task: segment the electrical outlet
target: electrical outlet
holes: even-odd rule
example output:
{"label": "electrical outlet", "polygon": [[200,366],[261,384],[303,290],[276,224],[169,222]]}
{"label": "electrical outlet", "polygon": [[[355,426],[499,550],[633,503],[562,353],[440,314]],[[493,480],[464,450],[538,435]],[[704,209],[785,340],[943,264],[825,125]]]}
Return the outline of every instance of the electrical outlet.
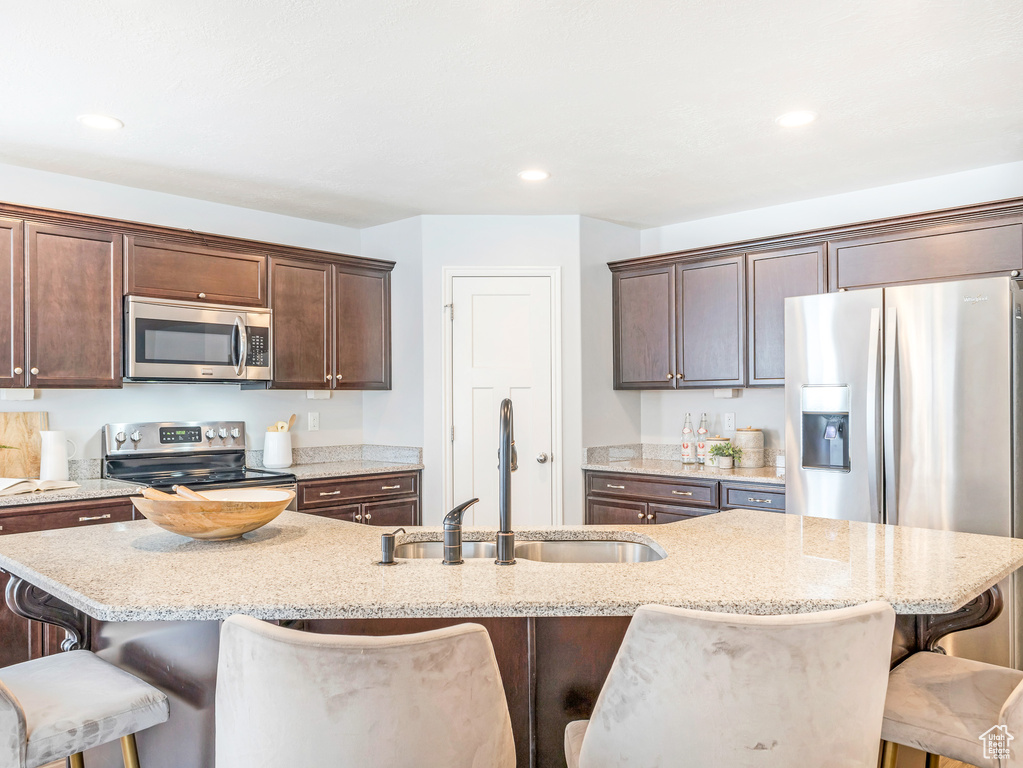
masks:
{"label": "electrical outlet", "polygon": [[319,412],[308,412],[307,419],[308,431],[319,431]]}
{"label": "electrical outlet", "polygon": [[723,414],[723,430],[726,432],[733,432],[735,429],[735,412],[727,412]]}

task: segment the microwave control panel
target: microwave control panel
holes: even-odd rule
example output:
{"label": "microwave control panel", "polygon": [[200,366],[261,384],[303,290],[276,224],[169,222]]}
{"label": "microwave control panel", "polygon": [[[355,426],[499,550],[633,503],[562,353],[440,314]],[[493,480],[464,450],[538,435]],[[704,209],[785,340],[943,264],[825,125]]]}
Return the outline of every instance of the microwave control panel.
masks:
{"label": "microwave control panel", "polygon": [[246,365],[256,367],[266,367],[270,366],[268,348],[269,350],[269,328],[259,328],[249,327],[246,329],[248,337],[248,350],[246,358]]}

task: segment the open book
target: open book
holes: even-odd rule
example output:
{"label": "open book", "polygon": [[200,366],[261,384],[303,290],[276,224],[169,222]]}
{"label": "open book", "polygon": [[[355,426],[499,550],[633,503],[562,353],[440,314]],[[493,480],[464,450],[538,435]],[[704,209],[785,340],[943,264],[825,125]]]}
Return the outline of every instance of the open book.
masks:
{"label": "open book", "polygon": [[79,487],[79,484],[73,481],[60,481],[56,480],[44,481],[33,479],[7,478],[0,478],[0,496],[7,496],[33,492],[37,492],[71,488]]}

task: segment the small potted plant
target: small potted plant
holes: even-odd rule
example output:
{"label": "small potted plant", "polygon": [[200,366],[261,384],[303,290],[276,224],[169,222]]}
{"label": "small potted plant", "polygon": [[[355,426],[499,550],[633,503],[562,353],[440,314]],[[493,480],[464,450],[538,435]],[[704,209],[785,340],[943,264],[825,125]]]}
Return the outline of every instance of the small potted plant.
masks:
{"label": "small potted plant", "polygon": [[710,454],[716,457],[716,464],[719,469],[733,469],[733,464],[741,461],[742,453],[742,449],[729,443],[720,443],[713,445],[710,449]]}

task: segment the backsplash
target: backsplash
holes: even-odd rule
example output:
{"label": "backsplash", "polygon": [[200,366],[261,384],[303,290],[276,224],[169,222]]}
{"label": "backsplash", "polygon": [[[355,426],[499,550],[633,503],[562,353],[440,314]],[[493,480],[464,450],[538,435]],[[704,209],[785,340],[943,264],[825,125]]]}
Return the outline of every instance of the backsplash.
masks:
{"label": "backsplash", "polygon": [[[593,447],[585,449],[583,460],[587,464],[605,464],[611,461],[621,461],[639,459],[650,459],[681,462],[682,458],[681,444],[657,444],[643,443]],[[784,450],[773,448],[765,448],[764,456],[765,466],[784,466]]]}

